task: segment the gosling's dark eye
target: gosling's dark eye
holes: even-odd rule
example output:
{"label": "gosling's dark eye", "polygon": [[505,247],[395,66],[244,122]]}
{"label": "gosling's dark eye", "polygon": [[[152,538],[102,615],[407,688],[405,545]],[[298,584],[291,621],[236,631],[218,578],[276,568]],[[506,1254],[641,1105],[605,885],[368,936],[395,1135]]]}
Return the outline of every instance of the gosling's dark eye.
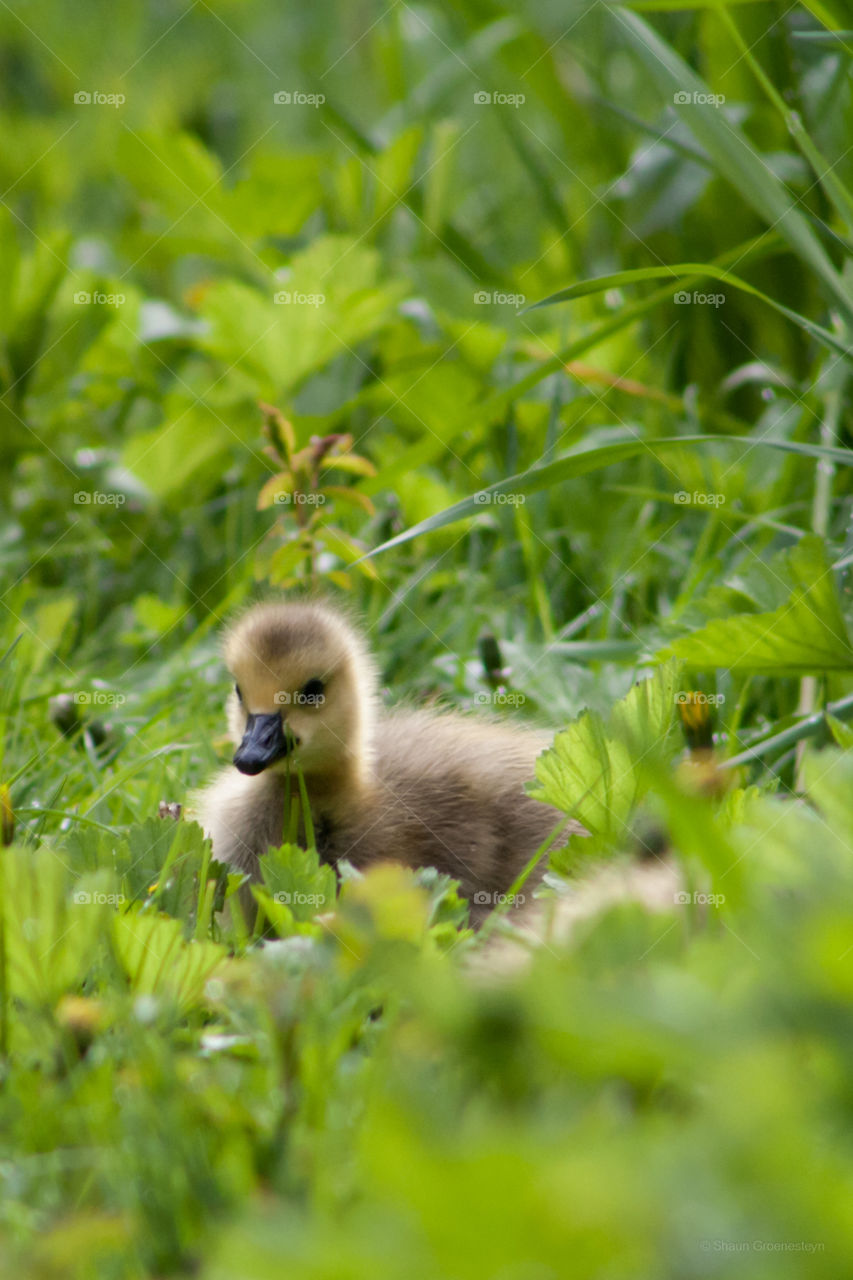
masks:
{"label": "gosling's dark eye", "polygon": [[324,697],[325,686],[323,681],[318,678],[312,678],[305,684],[300,692],[300,701],[310,706],[316,706],[322,704]]}
{"label": "gosling's dark eye", "polygon": [[235,683],[234,687],[234,691],[239,702],[242,704],[243,698],[242,700],[242,695],[238,685]]}

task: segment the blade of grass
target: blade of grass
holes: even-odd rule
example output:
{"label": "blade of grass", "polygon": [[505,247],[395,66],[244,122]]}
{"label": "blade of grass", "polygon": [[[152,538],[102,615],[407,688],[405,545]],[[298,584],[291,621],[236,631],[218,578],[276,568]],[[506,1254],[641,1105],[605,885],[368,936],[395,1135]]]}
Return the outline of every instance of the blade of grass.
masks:
{"label": "blade of grass", "polygon": [[[838,273],[796,203],[792,194],[774,175],[762,156],[733,123],[715,107],[695,104],[695,96],[711,96],[708,86],[678,54],[636,13],[622,9],[614,11],[616,19],[659,87],[667,93],[676,111],[713,160],[719,174],[739,192],[744,201],[781,234],[802,261],[813,269],[848,319],[853,320],[853,300],[847,283]],[[683,103],[678,99],[685,94],[689,100]]]}
{"label": "blade of grass", "polygon": [[831,350],[849,358],[853,357],[853,349],[835,334],[775,300],[739,277],[711,264],[681,263],[670,266],[639,268],[579,282],[560,290],[526,308],[524,313],[626,285],[664,278],[679,280],[686,276],[706,275],[756,297],[790,320]]}
{"label": "blade of grass", "polygon": [[742,36],[726,5],[718,5],[719,16],[768,98],[773,104],[786,124],[795,142],[815,173],[816,178],[848,230],[853,229],[853,197],[835,171],[835,167],[824,157],[812,140],[804,126],[799,113],[789,110],[784,100],[775,88]]}
{"label": "blade of grass", "polygon": [[405,530],[366,554],[372,557],[421,535],[482,513],[494,494],[530,494],[630,458],[645,451],[656,457],[693,445],[720,444],[737,447],[747,452],[758,447],[771,448],[853,467],[853,450],[825,447],[793,441],[700,435],[619,442],[592,449],[578,451],[546,465],[533,467],[466,498]]}
{"label": "blade of grass", "polygon": [[[566,364],[578,358],[635,321],[644,318],[660,303],[671,301],[671,289],[667,287],[655,291],[642,301],[623,309],[616,315],[598,325],[507,388],[484,403],[476,416],[480,422],[501,418],[508,407],[550,375],[562,371]],[[777,251],[782,242],[781,237],[766,232],[739,245],[714,259],[712,265],[724,268],[731,264],[760,260]],[[700,283],[702,276],[695,276],[682,281],[683,286]]]}

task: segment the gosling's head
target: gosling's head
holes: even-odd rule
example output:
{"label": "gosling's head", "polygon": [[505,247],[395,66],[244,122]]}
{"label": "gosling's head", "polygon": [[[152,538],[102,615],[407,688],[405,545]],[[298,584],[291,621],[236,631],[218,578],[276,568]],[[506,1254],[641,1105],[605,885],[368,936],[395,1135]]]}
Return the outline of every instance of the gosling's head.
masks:
{"label": "gosling's head", "polygon": [[268,769],[281,773],[294,764],[308,777],[337,777],[343,772],[362,776],[369,768],[368,749],[375,688],[375,669],[363,642],[342,615],[326,604],[295,603],[267,603],[250,608],[225,636],[225,659],[236,683],[228,703],[229,730],[236,746],[234,763],[241,772],[254,775]]}

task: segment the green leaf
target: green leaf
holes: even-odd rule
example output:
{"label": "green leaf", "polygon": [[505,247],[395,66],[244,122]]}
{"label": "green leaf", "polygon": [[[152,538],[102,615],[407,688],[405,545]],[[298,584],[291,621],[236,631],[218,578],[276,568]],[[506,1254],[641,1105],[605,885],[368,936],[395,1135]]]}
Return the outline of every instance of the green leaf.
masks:
{"label": "green leaf", "polygon": [[264,510],[274,505],[279,497],[292,494],[295,482],[292,473],[288,471],[281,471],[271,476],[262,486],[259,492],[256,505],[258,510]]}
{"label": "green leaf", "polygon": [[287,907],[296,921],[308,921],[318,914],[333,909],[336,898],[336,878],[334,870],[321,862],[315,850],[306,850],[291,844],[286,844],[277,849],[271,849],[260,858],[260,869],[265,888],[276,903]]}
{"label": "green leaf", "polygon": [[234,437],[220,418],[199,402],[188,407],[176,410],[176,416],[154,430],[137,434],[130,439],[123,452],[122,462],[157,497],[165,500],[176,498],[182,501],[189,485],[198,486],[200,472],[215,474],[219,464]]}
{"label": "green leaf", "polygon": [[356,566],[365,576],[376,579],[377,573],[375,569],[366,557],[363,546],[341,530],[324,524],[321,535],[323,544],[346,564]]}
{"label": "green leaf", "polygon": [[328,500],[341,501],[347,505],[356,506],[370,515],[375,515],[375,508],[368,496],[356,488],[333,485],[323,485],[323,494]]}
{"label": "green leaf", "polygon": [[711,621],[703,628],[674,642],[662,651],[660,656],[675,656],[694,668],[724,667],[733,671],[799,675],[822,671],[853,669],[853,649],[841,611],[830,564],[827,560],[821,539],[809,534],[782,558],[783,573],[792,590],[789,601],[772,612],[739,615]]}
{"label": "green leaf", "polygon": [[227,958],[227,948],[208,941],[185,941],[181,921],[139,910],[113,917],[113,940],[118,958],[134,993],[158,996],[175,1003],[183,1012],[202,1002],[205,981]]}
{"label": "green leaf", "polygon": [[[82,827],[70,832],[63,843],[62,852],[74,873],[88,874],[106,867],[114,874],[127,901],[140,903],[153,898],[158,909],[189,924],[195,911],[198,889],[198,878],[205,864],[205,836],[200,826],[192,821],[182,820],[178,822],[153,817],[130,827],[125,837]],[[213,862],[206,869],[213,878],[222,871],[221,864]]]}
{"label": "green leaf", "polygon": [[229,368],[238,367],[260,382],[260,388],[267,397],[280,398],[347,348],[352,349],[383,327],[404,292],[401,282],[381,280],[379,254],[350,238],[329,236],[320,238],[293,259],[285,281],[271,281],[266,294],[230,279],[215,284],[206,292],[200,310],[209,324],[209,333],[198,342]]}
{"label": "green leaf", "polygon": [[53,1005],[62,994],[78,990],[98,956],[100,940],[105,936],[105,922],[115,896],[115,885],[108,873],[102,873],[70,890],[70,878],[63,861],[48,846],[36,850],[12,847],[2,852],[0,904],[3,919],[9,987],[11,993],[31,1004]]}
{"label": "green leaf", "polygon": [[853,748],[853,728],[842,721],[838,717],[826,712],[826,719],[834,739],[838,746],[846,750]]}
{"label": "green leaf", "polygon": [[536,760],[536,783],[529,784],[528,793],[579,820],[591,834],[591,839],[571,843],[570,852],[560,849],[552,859],[557,870],[569,871],[578,854],[596,856],[625,846],[630,816],[644,792],[649,771],[670,759],[681,744],[676,708],[681,666],[671,662],[634,686],[623,700],[616,704],[607,720],[594,711],[585,711],[555,738],[553,746]]}
{"label": "green leaf", "polygon": [[346,453],[336,454],[332,454],[327,456],[321,465],[321,473],[333,469],[342,470],[357,475],[368,477],[376,476],[376,469],[368,459],[360,455]]}
{"label": "green leaf", "polygon": [[263,575],[269,578],[270,582],[276,585],[285,585],[292,581],[294,570],[306,560],[310,548],[307,550],[300,535],[274,550],[266,560],[264,554],[257,557],[258,565],[258,572],[264,571]]}

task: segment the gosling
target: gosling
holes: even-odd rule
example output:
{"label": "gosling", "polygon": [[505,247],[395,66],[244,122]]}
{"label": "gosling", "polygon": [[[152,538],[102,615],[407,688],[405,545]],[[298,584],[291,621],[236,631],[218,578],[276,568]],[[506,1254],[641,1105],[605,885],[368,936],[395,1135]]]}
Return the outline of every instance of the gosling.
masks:
{"label": "gosling", "polygon": [[259,856],[286,840],[288,797],[298,797],[297,770],[303,774],[318,853],[332,867],[345,859],[358,869],[380,860],[393,860],[413,868],[433,867],[457,879],[477,921],[484,917],[562,820],[561,844],[571,834],[587,835],[585,829],[558,811],[525,795],[523,783],[533,776],[535,756],[549,744],[549,736],[451,712],[379,709],[376,667],[362,637],[336,608],[322,602],[254,605],[225,635],[225,661],[236,682],[227,704],[228,727],[236,749],[232,762],[199,797],[199,817],[218,859],[259,879]]}

